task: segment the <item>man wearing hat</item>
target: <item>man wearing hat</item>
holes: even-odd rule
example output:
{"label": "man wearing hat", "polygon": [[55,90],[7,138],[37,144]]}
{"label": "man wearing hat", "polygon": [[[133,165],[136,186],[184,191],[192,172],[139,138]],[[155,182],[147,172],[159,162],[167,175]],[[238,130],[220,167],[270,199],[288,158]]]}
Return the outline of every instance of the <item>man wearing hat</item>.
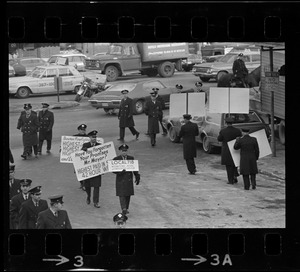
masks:
{"label": "man wearing hat", "polygon": [[232,140],[236,139],[238,137],[242,136],[241,130],[233,126],[234,119],[232,117],[228,116],[225,120],[227,127],[224,128],[220,130],[217,140],[222,143],[221,160],[221,164],[226,166],[227,177],[228,181],[227,184],[233,184],[238,182],[237,178],[239,175],[237,169],[235,165],[232,157],[227,143]]}
{"label": "man wearing hat", "polygon": [[67,211],[63,210],[62,211],[63,203],[63,195],[57,195],[49,197],[50,201],[50,207],[47,209],[43,211],[38,214],[37,225],[37,229],[72,229],[72,228],[68,215]]}
{"label": "man wearing hat", "polygon": [[42,103],[42,111],[39,111],[38,116],[38,120],[40,124],[39,131],[39,143],[38,154],[41,155],[43,142],[45,139],[47,143],[47,153],[50,153],[51,148],[52,136],[52,130],[54,123],[54,116],[53,112],[49,111],[49,104],[45,103]]}
{"label": "man wearing hat", "polygon": [[250,186],[249,175],[251,180],[252,189],[256,189],[256,174],[258,173],[257,162],[257,161],[259,157],[259,148],[258,143],[256,138],[249,135],[249,128],[244,128],[242,129],[243,133],[243,136],[237,138],[234,147],[235,151],[240,149],[240,174],[242,174],[243,175],[244,187],[245,190],[249,190]]}
{"label": "man wearing hat", "polygon": [[9,168],[9,190],[10,188],[9,196],[11,200],[12,198],[12,197],[20,193],[21,192],[21,188],[20,181],[19,179],[15,179],[14,174],[15,176],[15,165],[10,165]]}
{"label": "man wearing hat", "polygon": [[113,218],[113,220],[116,226],[120,228],[124,228],[126,224],[126,222],[128,218],[125,214],[121,213],[117,213]]}
{"label": "man wearing hat", "polygon": [[136,141],[138,138],[140,133],[134,128],[135,124],[133,118],[133,100],[127,96],[129,91],[127,90],[123,90],[120,92],[124,95],[121,101],[118,115],[120,131],[120,137],[117,139],[120,141],[124,141],[125,133],[125,128],[128,127],[132,134],[136,136]]}
{"label": "man wearing hat", "polygon": [[82,124],[77,127],[78,133],[72,136],[85,137],[89,137],[86,133],[87,125],[83,124]]}
{"label": "man wearing hat", "polygon": [[23,142],[24,150],[22,155],[20,156],[26,159],[31,154],[32,150],[32,145],[33,147],[35,156],[37,159],[38,149],[38,136],[37,134],[39,126],[40,125],[38,119],[37,114],[31,110],[32,108],[31,104],[24,104],[24,107],[25,111],[22,111],[20,116],[18,120],[17,129],[21,129],[21,131],[23,134]]}
{"label": "man wearing hat", "polygon": [[19,229],[36,229],[37,220],[39,212],[41,212],[49,208],[46,200],[41,199],[41,186],[37,186],[29,190],[29,193],[31,197],[26,201],[21,204],[19,215]]}
{"label": "man wearing hat", "polygon": [[195,175],[196,171],[196,167],[194,159],[197,155],[197,150],[195,137],[199,135],[198,125],[190,121],[192,115],[188,114],[184,114],[183,116],[185,124],[181,127],[179,134],[179,138],[183,138],[183,152],[184,158],[186,161],[187,168],[189,172],[190,173],[188,174]]}
{"label": "man wearing hat", "polygon": [[156,134],[159,133],[159,121],[162,120],[162,116],[163,114],[162,110],[163,106],[161,102],[157,100],[157,96],[158,90],[157,88],[153,88],[150,93],[151,97],[151,100],[148,100],[145,105],[145,113],[148,117],[148,132],[150,136],[151,141],[151,145],[154,147],[156,144]]}
{"label": "man wearing hat", "polygon": [[21,191],[21,192],[13,197],[12,198],[10,202],[10,225],[11,229],[18,229],[19,225],[19,214],[21,206],[21,205],[24,201],[28,200],[30,196],[28,191],[29,191],[32,181],[33,180],[27,179],[22,179],[21,181],[20,179]]}
{"label": "man wearing hat", "polygon": [[[135,177],[135,182],[137,186],[140,182],[140,175],[138,171],[126,171],[124,168],[122,172],[114,172],[112,173],[116,174],[116,196],[119,196],[120,204],[122,212],[124,215],[128,213],[129,206],[131,195],[134,195],[133,178],[133,174]],[[119,147],[121,154],[113,159],[114,160],[134,160],[134,157],[127,154],[128,146],[129,145],[124,144]]]}
{"label": "man wearing hat", "polygon": [[[94,207],[99,208],[100,208],[99,202],[99,198],[101,183],[101,173],[100,175],[83,180],[83,185],[87,194],[87,198],[86,203],[89,205],[91,201],[91,189],[93,186],[93,199]],[[90,132],[89,131],[88,135],[90,139],[90,142],[84,143],[82,147],[82,150],[87,151],[87,149],[101,144],[96,141],[97,133],[99,133],[95,130],[94,130]]]}
{"label": "man wearing hat", "polygon": [[233,63],[232,69],[234,77],[237,79],[241,80],[245,88],[246,87],[247,87],[246,81],[246,77],[248,74],[248,70],[245,65],[243,58],[244,58],[243,53],[239,53],[241,54],[238,54],[237,58]]}

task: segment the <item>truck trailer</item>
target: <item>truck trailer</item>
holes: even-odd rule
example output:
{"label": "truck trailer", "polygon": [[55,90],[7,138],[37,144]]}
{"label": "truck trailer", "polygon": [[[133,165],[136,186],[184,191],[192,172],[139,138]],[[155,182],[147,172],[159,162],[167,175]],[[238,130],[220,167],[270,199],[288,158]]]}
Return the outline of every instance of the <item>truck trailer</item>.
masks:
{"label": "truck trailer", "polygon": [[181,64],[183,59],[187,59],[189,52],[188,43],[111,43],[106,54],[86,59],[85,68],[91,70],[98,70],[107,76],[107,80],[111,82],[117,80],[119,76],[124,76],[137,73],[151,77],[157,76],[158,73],[162,77],[172,77],[175,71],[175,67],[179,71],[183,70]]}

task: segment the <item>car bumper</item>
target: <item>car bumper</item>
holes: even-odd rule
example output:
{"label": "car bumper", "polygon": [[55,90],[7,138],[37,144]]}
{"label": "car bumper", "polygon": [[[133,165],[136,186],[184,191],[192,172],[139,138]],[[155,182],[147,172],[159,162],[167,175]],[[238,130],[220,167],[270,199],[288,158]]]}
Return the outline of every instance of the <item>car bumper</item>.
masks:
{"label": "car bumper", "polygon": [[216,78],[217,76],[217,72],[209,73],[205,73],[194,71],[192,71],[193,75],[197,76],[198,77],[207,78],[211,79],[212,78]]}
{"label": "car bumper", "polygon": [[90,102],[91,106],[97,109],[101,108],[106,109],[104,108],[109,109],[116,109],[120,107],[120,101],[102,101],[90,99],[91,100],[87,100]]}

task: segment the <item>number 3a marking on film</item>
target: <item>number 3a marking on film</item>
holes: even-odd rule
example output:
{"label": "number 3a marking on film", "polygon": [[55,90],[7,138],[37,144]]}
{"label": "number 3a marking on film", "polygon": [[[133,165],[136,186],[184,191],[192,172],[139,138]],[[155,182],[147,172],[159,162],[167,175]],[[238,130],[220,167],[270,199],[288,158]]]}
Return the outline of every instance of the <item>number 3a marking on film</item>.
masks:
{"label": "number 3a marking on film", "polygon": [[76,263],[74,263],[75,268],[76,267],[80,267],[83,266],[83,257],[79,255],[74,257],[76,258],[74,259],[77,259],[78,264]]}

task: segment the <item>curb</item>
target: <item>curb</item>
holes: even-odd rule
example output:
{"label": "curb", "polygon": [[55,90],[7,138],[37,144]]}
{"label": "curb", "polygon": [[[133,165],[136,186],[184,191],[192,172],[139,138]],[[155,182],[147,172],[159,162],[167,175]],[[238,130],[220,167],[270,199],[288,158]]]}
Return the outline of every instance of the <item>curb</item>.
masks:
{"label": "curb", "polygon": [[273,173],[272,173],[262,170],[257,171],[261,174],[276,178],[281,180],[285,181],[285,177],[283,176],[277,175]]}

